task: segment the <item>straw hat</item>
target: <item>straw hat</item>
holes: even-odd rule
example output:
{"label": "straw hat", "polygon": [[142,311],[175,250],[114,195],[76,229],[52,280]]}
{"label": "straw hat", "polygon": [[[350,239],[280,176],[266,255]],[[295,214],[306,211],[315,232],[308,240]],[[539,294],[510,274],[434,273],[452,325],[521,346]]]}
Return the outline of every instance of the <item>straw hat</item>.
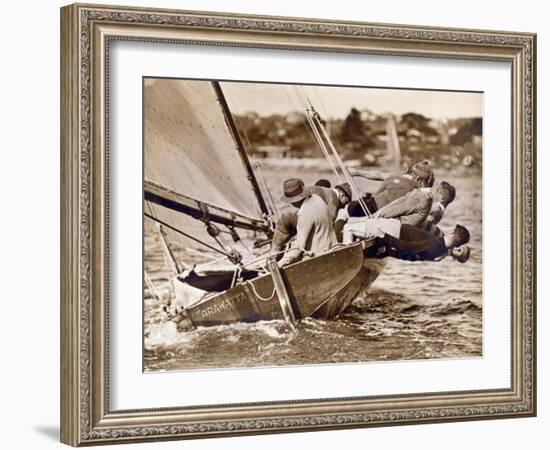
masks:
{"label": "straw hat", "polygon": [[306,195],[304,189],[304,182],[300,179],[294,178],[284,180],[283,184],[283,188],[284,194],[281,198],[282,201],[289,204],[298,202],[299,201],[305,199]]}

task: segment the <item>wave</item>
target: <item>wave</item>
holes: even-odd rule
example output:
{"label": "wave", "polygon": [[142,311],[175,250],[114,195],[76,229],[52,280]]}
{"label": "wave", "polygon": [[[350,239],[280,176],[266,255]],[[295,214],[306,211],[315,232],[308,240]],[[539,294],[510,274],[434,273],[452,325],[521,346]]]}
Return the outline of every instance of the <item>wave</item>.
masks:
{"label": "wave", "polygon": [[468,312],[475,313],[482,313],[482,307],[471,301],[467,300],[460,301],[444,305],[436,310],[431,312],[432,316],[439,317],[449,315],[463,314]]}

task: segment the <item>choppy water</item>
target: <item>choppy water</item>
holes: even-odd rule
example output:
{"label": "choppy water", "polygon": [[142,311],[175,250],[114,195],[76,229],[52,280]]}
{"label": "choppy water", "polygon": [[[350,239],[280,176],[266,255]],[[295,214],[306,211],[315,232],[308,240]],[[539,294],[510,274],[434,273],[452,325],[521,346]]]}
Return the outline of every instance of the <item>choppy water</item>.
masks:
{"label": "choppy water", "polygon": [[[174,326],[164,324],[163,305],[146,288],[144,298],[144,366],[146,371],[288,365],[438,358],[453,358],[482,356],[482,251],[481,238],[482,224],[481,177],[472,175],[455,177],[446,172],[438,174],[438,180],[445,179],[457,187],[457,198],[449,207],[441,224],[443,230],[451,230],[457,222],[467,226],[473,236],[469,245],[473,251],[467,264],[460,264],[448,258],[439,263],[427,262],[406,262],[388,258],[388,266],[369,290],[361,294],[339,320],[327,321],[308,318],[301,322],[296,333],[288,333],[283,323],[274,321],[196,329],[188,332],[178,332]],[[152,227],[146,225],[145,238],[145,267],[160,295],[169,296],[168,274],[158,239]],[[289,174],[274,172],[266,175],[274,193],[279,193],[280,182]],[[306,183],[314,182],[321,173],[300,174]]]}

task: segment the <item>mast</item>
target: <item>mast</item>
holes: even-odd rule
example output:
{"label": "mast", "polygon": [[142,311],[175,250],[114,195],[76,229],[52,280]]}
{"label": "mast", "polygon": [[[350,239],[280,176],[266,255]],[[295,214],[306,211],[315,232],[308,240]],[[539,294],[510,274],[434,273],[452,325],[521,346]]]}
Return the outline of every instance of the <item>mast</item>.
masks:
{"label": "mast", "polygon": [[212,85],[217,96],[229,129],[233,137],[243,164],[247,173],[247,177],[252,186],[262,212],[265,216],[269,216],[269,211],[260,189],[259,185],[254,173],[238,131],[220,85],[218,81],[212,81]]}

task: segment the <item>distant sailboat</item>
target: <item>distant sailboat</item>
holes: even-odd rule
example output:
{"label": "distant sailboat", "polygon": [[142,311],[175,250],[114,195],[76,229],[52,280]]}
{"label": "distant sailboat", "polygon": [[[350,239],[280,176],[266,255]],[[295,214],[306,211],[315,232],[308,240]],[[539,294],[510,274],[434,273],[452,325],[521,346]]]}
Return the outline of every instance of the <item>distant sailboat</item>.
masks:
{"label": "distant sailboat", "polygon": [[262,235],[267,239],[271,237],[273,229],[270,213],[240,138],[219,82],[147,79],[144,88],[144,215],[162,225],[167,246],[177,245],[185,251],[194,251],[213,258],[222,258],[225,267],[197,266],[179,275],[177,283],[182,283],[208,292],[196,301],[186,305],[183,314],[196,326],[209,326],[243,321],[247,322],[284,319],[290,324],[305,317],[311,316],[333,319],[346,309],[356,296],[376,279],[383,265],[379,260],[364,257],[364,250],[373,246],[373,241],[363,241],[349,245],[340,245],[325,254],[301,261],[280,269],[268,255],[258,257],[250,250],[251,235]]}
{"label": "distant sailboat", "polygon": [[[388,114],[386,122],[386,154],[383,159],[386,164],[384,166],[392,167],[395,170],[400,170],[401,167],[402,157],[395,117],[393,114]],[[382,184],[383,179],[388,175],[386,174],[376,173],[371,170],[367,170],[354,168],[351,171],[356,184],[363,193],[373,193],[377,191]]]}
{"label": "distant sailboat", "polygon": [[386,124],[387,146],[387,153],[388,157],[395,167],[400,167],[401,163],[401,153],[400,146],[395,119],[395,115],[389,115]]}

